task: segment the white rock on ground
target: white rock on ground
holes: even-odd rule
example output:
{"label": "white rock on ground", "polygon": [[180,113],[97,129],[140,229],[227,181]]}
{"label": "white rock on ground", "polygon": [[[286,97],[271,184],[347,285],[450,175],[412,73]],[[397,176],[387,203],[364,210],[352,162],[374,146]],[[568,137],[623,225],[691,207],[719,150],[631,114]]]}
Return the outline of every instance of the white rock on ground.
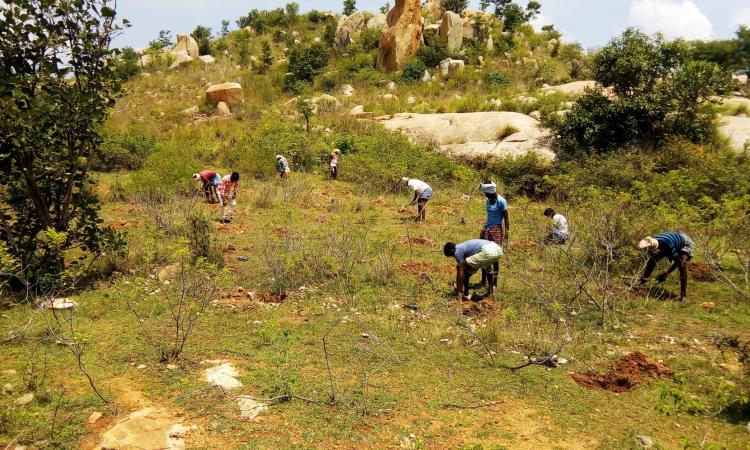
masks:
{"label": "white rock on ground", "polygon": [[197,106],[193,106],[191,107],[186,109],[182,111],[182,114],[190,116],[197,114],[199,111],[199,107]]}
{"label": "white rock on ground", "polygon": [[192,58],[199,57],[199,47],[196,40],[192,36],[188,35],[177,35],[177,42],[175,46],[171,51],[172,53],[176,55],[179,53],[185,53]]}
{"label": "white rock on ground", "polygon": [[215,59],[213,56],[209,55],[201,55],[203,56],[199,56],[199,60],[206,64],[213,64],[215,63]]}
{"label": "white rock on ground", "polygon": [[407,98],[406,103],[410,105],[411,105],[416,103],[417,101],[416,97],[415,97],[412,95],[411,95]]}
{"label": "white rock on ground", "polygon": [[398,97],[396,95],[392,94],[386,94],[381,97],[385,100],[393,101],[398,100]]}
{"label": "white rock on ground", "polygon": [[267,406],[263,403],[255,401],[251,397],[247,396],[239,396],[235,399],[240,410],[240,415],[241,419],[248,421],[252,421],[261,413],[267,410]]}
{"label": "white rock on ground", "polygon": [[223,102],[219,102],[217,106],[217,111],[220,116],[229,116],[231,115],[231,111],[227,103]]}
{"label": "white rock on ground", "polygon": [[465,64],[464,60],[455,60],[450,58],[446,58],[440,62],[439,67],[440,72],[443,76],[447,76],[456,72],[464,70]]}
{"label": "white rock on ground", "polygon": [[386,89],[390,91],[395,91],[396,89],[396,83],[393,81],[387,82]]}
{"label": "white rock on ground", "polygon": [[173,70],[187,65],[194,59],[185,52],[181,52],[176,54],[175,55],[175,60],[169,68]]}
{"label": "white rock on ground", "polygon": [[750,117],[740,116],[722,116],[720,119],[719,132],[730,140],[730,145],[738,152],[743,152],[746,144],[750,141]]}
{"label": "white rock on ground", "polygon": [[428,82],[432,80],[432,77],[428,70],[425,70],[423,75],[421,79],[423,83],[424,82]]}
{"label": "white rock on ground", "polygon": [[355,116],[359,114],[365,113],[363,105],[357,105],[350,109],[349,114],[350,115]]}
{"label": "white rock on ground", "polygon": [[74,301],[73,301],[68,298],[55,298],[50,301],[48,308],[56,310],[63,310],[74,309],[79,305]]}
{"label": "white rock on ground", "polygon": [[244,100],[242,86],[238,83],[229,82],[231,83],[223,83],[211,86],[206,91],[206,102],[216,105],[220,102],[225,102],[231,108],[233,108],[244,103]]}
{"label": "white rock on ground", "polygon": [[239,373],[230,362],[222,361],[205,361],[205,363],[217,363],[218,365],[205,369],[204,372],[205,380],[213,385],[218,386],[226,390],[236,389],[242,387],[242,383],[234,377],[239,376]]}
{"label": "white rock on ground", "polygon": [[351,96],[353,95],[355,91],[352,85],[350,84],[346,84],[342,86],[342,95],[345,96]]}
{"label": "white rock on ground", "polygon": [[9,395],[13,393],[14,389],[12,384],[11,383],[7,383],[3,386],[2,391],[4,395]]}
{"label": "white rock on ground", "polygon": [[[421,114],[403,113],[375,118],[389,130],[403,132],[414,141],[423,143],[436,142],[441,152],[449,156],[490,157],[520,156],[534,151],[546,159],[553,160],[555,155],[548,146],[549,131],[541,128],[539,122],[521,113],[509,112],[476,112],[470,113]],[[515,132],[501,140],[499,134],[504,130]]]}
{"label": "white rock on ground", "polygon": [[93,424],[97,422],[103,415],[104,414],[98,411],[93,411],[87,420],[88,424]]}
{"label": "white rock on ground", "polygon": [[32,393],[26,393],[20,397],[15,400],[14,403],[15,406],[23,406],[32,402],[34,398],[34,394]]}
{"label": "white rock on ground", "polygon": [[189,428],[179,423],[179,419],[159,408],[148,407],[134,412],[122,419],[103,435],[99,448],[106,449],[148,449],[153,450],[162,449],[177,450],[185,448],[184,437]]}

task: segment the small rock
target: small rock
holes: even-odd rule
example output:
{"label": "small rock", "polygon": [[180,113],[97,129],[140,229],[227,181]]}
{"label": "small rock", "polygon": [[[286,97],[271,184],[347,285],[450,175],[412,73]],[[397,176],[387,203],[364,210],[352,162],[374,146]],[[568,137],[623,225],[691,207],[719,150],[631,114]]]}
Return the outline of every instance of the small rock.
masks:
{"label": "small rock", "polygon": [[654,447],[654,442],[652,438],[648,436],[644,435],[637,435],[636,438],[637,443],[643,448],[649,449]]}
{"label": "small rock", "polygon": [[390,81],[386,86],[386,89],[390,91],[395,91],[396,89],[396,85],[394,81]]}
{"label": "small rock", "polygon": [[167,364],[166,367],[169,370],[176,370],[180,367],[174,364]]}
{"label": "small rock", "polygon": [[398,100],[398,98],[396,95],[392,94],[386,94],[381,97],[385,100]]}
{"label": "small rock", "polygon": [[59,310],[63,310],[72,309],[78,306],[78,304],[68,298],[55,298],[57,299],[52,299],[49,305],[49,309]]}
{"label": "small rock", "polygon": [[536,120],[541,120],[541,115],[540,111],[536,110],[529,113],[529,117],[530,117]]}
{"label": "small rock", "polygon": [[13,376],[17,375],[17,371],[14,369],[10,369],[6,370],[3,370],[2,373],[3,376]]}
{"label": "small rock", "polygon": [[98,411],[95,411],[89,416],[88,421],[89,424],[93,424],[97,422],[103,415],[104,414]]}
{"label": "small rock", "polygon": [[145,369],[147,366],[145,364],[141,364],[137,366],[137,369]]}
{"label": "small rock", "polygon": [[370,337],[369,334],[365,333],[361,333],[361,337],[366,339]]}
{"label": "small rock", "polygon": [[407,99],[407,104],[411,105],[416,103],[417,101],[416,97],[415,97],[412,95],[410,95]]}
{"label": "small rock", "polygon": [[8,383],[3,386],[2,390],[4,395],[9,395],[13,393],[13,385],[9,383]]}
{"label": "small rock", "polygon": [[240,261],[248,261],[249,259],[249,257],[245,256],[238,256],[238,258],[236,258]]}
{"label": "small rock", "polygon": [[219,102],[217,106],[217,110],[220,116],[229,116],[231,115],[231,111],[227,103],[223,102]]}
{"label": "small rock", "polygon": [[351,84],[346,84],[342,86],[342,95],[345,96],[352,96],[355,90]]}
{"label": "small rock", "polygon": [[567,359],[563,358],[558,358],[557,360],[558,364],[567,364],[569,361]]}
{"label": "small rock", "polygon": [[14,405],[18,406],[22,406],[27,404],[33,401],[34,397],[34,393],[27,393],[18,398],[14,401]]}
{"label": "small rock", "polygon": [[185,115],[191,116],[197,114],[199,111],[199,107],[197,106],[193,106],[191,107],[186,109],[181,112]]}
{"label": "small rock", "polygon": [[432,80],[432,77],[428,70],[425,70],[423,75],[421,79],[424,82],[428,82]]}
{"label": "small rock", "polygon": [[714,302],[703,302],[701,305],[702,308],[710,310],[715,308],[716,306]]}

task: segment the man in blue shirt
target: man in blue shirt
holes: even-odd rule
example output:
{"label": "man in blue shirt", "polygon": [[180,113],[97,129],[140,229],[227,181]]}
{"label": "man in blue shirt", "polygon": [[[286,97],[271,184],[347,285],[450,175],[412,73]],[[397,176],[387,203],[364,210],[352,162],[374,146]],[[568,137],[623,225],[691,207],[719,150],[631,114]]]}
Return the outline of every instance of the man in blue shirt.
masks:
{"label": "man in blue shirt", "polygon": [[447,257],[454,257],[457,263],[456,270],[456,281],[454,294],[458,300],[462,295],[467,298],[469,294],[469,284],[470,278],[478,269],[482,269],[486,273],[489,283],[488,296],[493,295],[496,284],[494,280],[497,275],[494,271],[486,270],[496,264],[503,253],[501,248],[497,243],[486,240],[478,239],[473,239],[457,245],[453,242],[449,242],[444,245],[444,255]]}
{"label": "man in blue shirt", "polygon": [[638,285],[642,285],[647,282],[657,263],[661,259],[665,257],[672,262],[671,268],[656,277],[657,282],[661,283],[665,281],[668,277],[675,269],[679,269],[680,273],[680,302],[687,302],[686,292],[687,280],[687,264],[694,255],[696,245],[692,239],[684,234],[676,232],[665,232],[653,237],[646,237],[639,242],[639,248],[648,252],[649,258],[644,272],[641,277]]}
{"label": "man in blue shirt", "polygon": [[[479,238],[493,242],[501,246],[507,243],[510,223],[508,215],[508,205],[507,200],[497,194],[497,185],[493,182],[486,181],[480,184],[480,190],[485,194],[487,219],[485,224],[480,232]],[[496,262],[493,267],[494,273],[499,273],[499,262]],[[482,283],[483,287],[486,283],[486,274],[483,270]],[[497,283],[497,277],[493,280]]]}

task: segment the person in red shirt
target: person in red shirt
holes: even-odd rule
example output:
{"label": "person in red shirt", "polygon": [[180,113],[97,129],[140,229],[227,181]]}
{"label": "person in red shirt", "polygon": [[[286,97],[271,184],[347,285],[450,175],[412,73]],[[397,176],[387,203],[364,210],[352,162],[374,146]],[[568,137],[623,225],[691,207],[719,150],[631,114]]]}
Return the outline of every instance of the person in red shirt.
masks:
{"label": "person in red shirt", "polygon": [[203,188],[206,199],[209,203],[216,203],[219,201],[216,189],[221,184],[221,177],[218,172],[211,170],[205,170],[192,176],[195,181],[201,181],[203,185]]}

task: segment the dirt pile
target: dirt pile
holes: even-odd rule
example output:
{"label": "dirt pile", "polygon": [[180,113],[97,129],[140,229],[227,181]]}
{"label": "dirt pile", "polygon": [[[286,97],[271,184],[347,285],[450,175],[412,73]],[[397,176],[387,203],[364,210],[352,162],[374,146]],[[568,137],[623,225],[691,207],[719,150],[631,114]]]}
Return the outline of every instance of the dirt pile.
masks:
{"label": "dirt pile", "polygon": [[478,301],[463,301],[461,304],[462,314],[466,316],[475,317],[484,316],[490,314],[496,310],[497,305],[495,301],[483,299]]}
{"label": "dirt pile", "polygon": [[639,351],[637,351],[622,357],[617,361],[614,369],[608,373],[604,374],[597,374],[593,372],[588,372],[584,374],[575,373],[571,375],[574,381],[578,384],[589,388],[606,390],[614,392],[625,392],[630,390],[641,384],[647,383],[648,378],[658,379],[663,378],[670,378],[673,374],[672,370]]}
{"label": "dirt pile", "polygon": [[417,275],[427,274],[429,275],[432,271],[432,266],[427,263],[420,261],[410,261],[405,263],[401,264],[401,268],[405,273]]}
{"label": "dirt pile", "polygon": [[704,262],[691,262],[687,265],[689,276],[694,280],[703,282],[714,281],[715,277],[710,265]]}
{"label": "dirt pile", "polygon": [[405,237],[399,240],[400,243],[406,245],[425,245],[430,246],[434,244],[432,240],[426,237],[422,236],[414,236],[409,238]]}

